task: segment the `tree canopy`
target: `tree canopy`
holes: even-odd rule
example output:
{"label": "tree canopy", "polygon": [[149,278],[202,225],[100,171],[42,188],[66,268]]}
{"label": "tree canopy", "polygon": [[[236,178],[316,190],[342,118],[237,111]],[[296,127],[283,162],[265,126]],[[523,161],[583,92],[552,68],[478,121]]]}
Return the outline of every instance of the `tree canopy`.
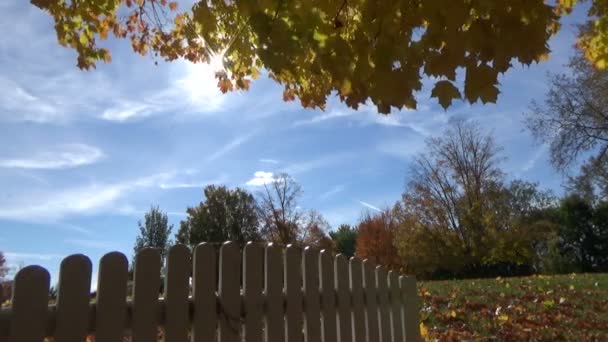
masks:
{"label": "tree canopy", "polygon": [[136,254],[142,249],[146,247],[151,247],[158,248],[162,259],[164,258],[171,244],[170,236],[173,226],[168,224],[168,216],[157,207],[151,207],[149,211],[144,216],[144,222],[138,221],[139,231],[134,247],[134,253]]}
{"label": "tree canopy", "polygon": [[205,200],[195,207],[187,208],[187,218],[180,222],[180,228],[176,235],[176,241],[193,246],[205,241],[220,243],[228,240],[235,241],[242,245],[249,241],[255,241],[260,239],[259,220],[257,212],[257,205],[254,196],[242,188],[230,189],[225,186],[210,185],[204,188]]}
{"label": "tree canopy", "polygon": [[[341,100],[354,109],[371,101],[381,113],[389,113],[392,108],[416,108],[415,92],[421,90],[423,77],[429,77],[434,83],[432,94],[444,108],[449,107],[454,99],[464,99],[470,102],[495,102],[499,93],[498,75],[511,69],[513,61],[528,64],[546,59],[549,53],[548,41],[560,28],[559,19],[571,11],[577,0],[546,1],[542,0],[479,1],[475,0],[398,0],[376,1],[348,0],[285,1],[279,0],[250,1],[216,0],[194,1],[192,8],[180,10],[176,1],[165,0],[31,0],[32,4],[48,12],[54,20],[59,43],[75,50],[78,55],[78,68],[92,69],[98,61],[111,61],[110,51],[99,43],[113,33],[114,37],[130,39],[134,52],[144,55],[151,54],[166,60],[185,59],[194,62],[206,62],[220,58],[224,69],[217,72],[218,85],[223,92],[238,89],[248,89],[250,83],[264,68],[270,77],[284,87],[283,97],[286,101],[298,98],[304,107],[324,108],[329,95],[337,94]],[[603,0],[593,0],[590,7],[588,23],[581,29],[579,45],[587,58],[598,68],[608,67],[608,4]],[[457,80],[458,70],[463,70],[464,79]]]}

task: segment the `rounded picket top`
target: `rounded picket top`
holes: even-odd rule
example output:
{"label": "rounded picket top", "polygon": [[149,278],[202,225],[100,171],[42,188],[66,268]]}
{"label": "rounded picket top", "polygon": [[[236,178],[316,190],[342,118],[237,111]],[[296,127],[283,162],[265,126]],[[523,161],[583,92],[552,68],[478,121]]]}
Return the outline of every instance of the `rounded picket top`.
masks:
{"label": "rounded picket top", "polygon": [[70,341],[85,340],[87,332],[89,313],[89,304],[91,280],[92,266],[91,260],[86,256],[81,254],[75,254],[69,256],[62,260],[60,267],[57,303],[57,308],[55,334],[55,339],[59,341]]}
{"label": "rounded picket top", "polygon": [[167,254],[167,266],[170,258],[171,259],[183,261],[190,260],[191,254],[191,252],[189,248],[184,244],[178,244],[171,246]]}
{"label": "rounded picket top", "polygon": [[104,255],[100,260],[98,276],[96,311],[96,330],[95,337],[96,341],[118,341],[122,340],[124,332],[124,322],[126,321],[127,309],[126,299],[127,295],[128,267],[128,260],[126,256],[119,252],[111,252]]}
{"label": "rounded picket top", "polygon": [[37,265],[32,265],[21,269],[16,275],[14,279],[14,288],[12,296],[12,313],[10,329],[10,341],[42,341],[45,336],[48,308],[47,310],[49,296],[50,280],[50,275],[48,271],[42,267]]}

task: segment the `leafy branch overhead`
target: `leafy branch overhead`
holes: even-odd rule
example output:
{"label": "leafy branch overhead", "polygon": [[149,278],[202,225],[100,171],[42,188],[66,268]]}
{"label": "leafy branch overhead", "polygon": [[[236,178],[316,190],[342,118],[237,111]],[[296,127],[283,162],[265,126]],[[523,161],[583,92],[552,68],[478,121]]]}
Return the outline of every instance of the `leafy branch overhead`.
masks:
{"label": "leafy branch overhead", "polygon": [[[75,49],[78,55],[78,68],[92,69],[98,61],[110,62],[110,51],[99,44],[111,34],[118,38],[129,38],[134,51],[143,55],[152,54],[168,61],[184,59],[194,62],[208,62],[213,58],[221,58],[224,69],[216,73],[218,85],[223,92],[238,89],[248,89],[250,82],[265,69],[271,78],[284,87],[283,99],[290,100],[299,99],[304,107],[324,108],[329,95],[335,92],[343,102],[355,109],[369,101],[375,104],[381,113],[389,113],[392,108],[416,108],[415,92],[422,89],[422,77],[429,76],[436,81],[432,94],[445,109],[455,100],[463,98],[470,102],[495,102],[498,95],[498,75],[507,71],[515,61],[526,65],[544,60],[549,55],[548,41],[560,28],[559,20],[575,6],[576,0],[545,1],[539,0],[478,1],[474,0],[401,0],[373,1],[351,0],[286,1],[278,0],[249,1],[217,0],[196,1],[191,9],[179,10],[177,2],[165,0],[31,0],[32,4],[48,12],[54,18],[59,44]],[[581,30],[579,46],[598,69],[608,67],[608,1],[593,0],[589,12],[589,21]],[[458,69],[464,69],[464,80],[457,80]]]}

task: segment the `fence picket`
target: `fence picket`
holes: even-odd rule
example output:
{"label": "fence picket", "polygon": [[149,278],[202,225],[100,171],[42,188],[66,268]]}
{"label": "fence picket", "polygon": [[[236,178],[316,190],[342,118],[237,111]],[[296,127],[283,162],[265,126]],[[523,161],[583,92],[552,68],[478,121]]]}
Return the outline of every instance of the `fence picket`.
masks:
{"label": "fence picket", "polygon": [[376,269],[376,277],[378,293],[378,304],[380,319],[380,328],[381,338],[383,342],[390,342],[391,340],[390,306],[388,289],[387,282],[387,273],[384,267],[378,266]]}
{"label": "fence picket", "polygon": [[122,254],[118,252],[112,252],[103,256],[100,261],[98,276],[97,297],[96,305],[95,342],[112,342],[121,341],[123,337],[126,319],[127,307],[126,303],[128,272],[128,262],[126,257]]}
{"label": "fence picket", "polygon": [[[164,298],[159,298],[161,259],[159,251],[151,248],[142,249],[135,257],[132,307],[127,307],[128,261],[123,254],[116,252],[109,253],[101,257],[95,307],[89,306],[92,263],[85,255],[72,255],[63,260],[60,267],[59,290],[56,310],[48,305],[50,276],[46,270],[38,266],[29,266],[20,271],[15,278],[11,307],[3,310],[0,316],[0,341],[19,342],[40,342],[47,337],[59,342],[83,341],[92,332],[97,342],[120,342],[125,337],[134,342],[158,340],[159,322],[163,322],[164,340],[171,342],[187,341],[191,329],[191,342],[285,342],[351,342],[411,342],[420,340],[418,309],[420,304],[416,292],[416,280],[374,265],[371,260],[347,259],[340,254],[334,258],[328,250],[321,251],[308,247],[303,250],[290,244],[285,251],[273,244],[248,243],[241,252],[236,242],[225,242],[219,252],[219,264],[214,244],[203,243],[196,247],[192,258],[188,247],[179,244],[170,249],[167,260]],[[192,275],[192,304],[188,301],[191,271]]]}
{"label": "fence picket", "polygon": [[347,260],[344,255],[338,254],[335,259],[335,270],[338,306],[338,329],[339,341],[344,342],[352,342],[352,331],[351,298],[349,288],[350,288],[349,275]]}
{"label": "fence picket", "polygon": [[15,277],[14,282],[14,288],[12,296],[12,318],[10,327],[11,337],[10,342],[39,342],[44,339],[47,320],[47,313],[50,279],[50,275],[45,269],[39,266],[27,266],[19,271]]}
{"label": "fence picket", "polygon": [[262,342],[263,313],[263,301],[262,294],[263,274],[261,271],[263,268],[263,263],[264,251],[258,243],[249,242],[245,247],[243,255],[243,282],[245,313],[245,340],[248,342]]}
{"label": "fence picket", "polygon": [[92,264],[88,257],[81,254],[77,254],[66,257],[61,263],[59,277],[59,291],[57,301],[56,325],[54,337],[56,341],[69,342],[77,342],[82,341],[86,338],[89,321],[89,305],[91,281]]}
{"label": "fence picket", "polygon": [[285,254],[286,258],[285,265],[285,277],[287,304],[286,311],[287,333],[287,341],[292,342],[300,342],[303,340],[302,329],[303,323],[302,290],[302,252],[300,248],[293,245],[289,245],[286,250]]}
{"label": "fence picket", "polygon": [[375,265],[369,260],[364,260],[363,263],[365,295],[366,301],[366,308],[367,330],[368,334],[367,339],[368,342],[380,341],[378,321],[378,313],[376,293],[376,282]]}
{"label": "fence picket", "polygon": [[158,313],[159,309],[158,300],[161,282],[160,278],[161,266],[161,259],[159,250],[152,248],[144,248],[137,253],[134,264],[133,303],[132,318],[132,336],[133,342],[143,342],[156,340],[158,333]]}
{"label": "fence picket", "polygon": [[265,250],[265,260],[266,264],[265,271],[265,290],[267,302],[267,311],[265,328],[266,338],[266,342],[284,342],[285,338],[285,322],[283,314],[283,258],[281,249],[277,246],[269,243]]}
{"label": "fence picket", "polygon": [[193,329],[192,342],[203,342],[216,341],[217,321],[217,304],[216,293],[217,281],[216,274],[217,270],[216,257],[216,252],[214,246],[209,243],[201,243],[195,248],[193,264],[193,298],[194,306]]}
{"label": "fence picket", "polygon": [[403,324],[401,308],[402,308],[402,299],[399,282],[399,277],[398,273],[394,271],[389,271],[389,285],[391,300],[391,317],[393,336],[393,342],[401,342],[404,340],[402,330]]}
{"label": "fence picket", "polygon": [[358,342],[366,342],[366,322],[364,301],[363,276],[363,267],[360,259],[356,258],[351,258],[349,263],[350,273],[350,287],[352,295],[353,323],[353,341]]}
{"label": "fence picket", "polygon": [[416,341],[414,342],[421,341],[419,325],[419,304],[416,289],[416,279],[412,276],[401,276],[399,280],[403,298],[403,312],[405,324],[404,323],[405,330],[404,335],[407,342]]}
{"label": "fence picket", "polygon": [[240,272],[240,254],[238,245],[234,242],[225,242],[220,249],[220,286],[219,290],[220,302],[220,342],[239,342],[239,338],[241,325]]}
{"label": "fence picket", "polygon": [[189,321],[188,305],[189,281],[191,267],[190,250],[184,244],[178,244],[171,247],[168,253],[166,265],[165,288],[166,313],[165,326],[165,340],[169,342],[176,342],[187,341]]}
{"label": "fence picket", "polygon": [[319,252],[315,249],[307,246],[304,251],[304,280],[303,284],[305,300],[306,304],[305,309],[305,338],[306,342],[317,342],[321,340],[320,317],[320,304],[319,281]]}
{"label": "fence picket", "polygon": [[337,342],[337,324],[336,309],[335,286],[335,278],[334,261],[330,250],[322,250],[320,256],[320,276],[322,303],[322,326],[323,342]]}

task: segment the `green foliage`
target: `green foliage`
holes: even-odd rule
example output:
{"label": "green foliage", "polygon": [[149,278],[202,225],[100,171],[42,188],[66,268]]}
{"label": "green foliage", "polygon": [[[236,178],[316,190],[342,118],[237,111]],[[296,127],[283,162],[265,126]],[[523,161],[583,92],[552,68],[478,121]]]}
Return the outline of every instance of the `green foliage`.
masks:
{"label": "green foliage", "polygon": [[347,224],[342,224],[334,231],[329,233],[330,237],[334,241],[336,248],[336,253],[339,253],[349,258],[354,256],[356,248],[356,244],[358,233],[357,229]]}
{"label": "green foliage", "polygon": [[559,239],[553,244],[554,252],[552,256],[556,258],[550,261],[554,271],[581,272],[608,271],[608,223],[608,202],[601,202],[595,205],[576,195],[570,195],[562,200],[558,212],[558,233]]}
{"label": "green foliage", "polygon": [[144,222],[138,222],[139,232],[134,247],[135,254],[144,247],[153,247],[159,249],[161,255],[161,259],[163,260],[170,246],[170,234],[173,228],[173,225],[169,225],[167,215],[160,210],[159,207],[151,207],[149,211],[144,216]]}
{"label": "green foliage", "polygon": [[[226,69],[217,73],[218,85],[222,91],[248,88],[250,81],[258,76],[263,68],[270,77],[284,87],[283,98],[288,101],[298,97],[304,107],[324,107],[329,96],[334,92],[350,107],[355,108],[370,101],[383,113],[389,113],[392,108],[416,108],[414,93],[422,88],[422,77],[436,78],[433,94],[446,109],[456,99],[464,98],[470,102],[495,102],[499,93],[497,76],[511,69],[513,60],[527,65],[546,59],[549,52],[548,41],[558,30],[560,17],[570,11],[575,4],[573,0],[547,1],[472,1],[468,0],[336,1],[233,1],[219,0],[195,1],[190,9],[177,13],[177,3],[164,0],[83,0],[79,1],[31,0],[32,4],[48,12],[54,20],[59,43],[77,50],[79,68],[90,69],[99,60],[110,61],[110,52],[98,45],[111,33],[118,38],[130,38],[134,52],[144,55],[151,53],[169,61],[182,58],[195,62],[206,62],[219,55]],[[606,67],[608,58],[608,9],[603,0],[593,0],[589,13],[589,26],[581,34],[579,45],[598,68]],[[461,68],[465,71],[464,86],[458,88],[455,72]]]}
{"label": "green foliage", "polygon": [[175,238],[179,242],[194,246],[202,242],[214,242],[235,241],[241,244],[251,241],[260,240],[259,223],[256,201],[253,195],[241,188],[231,189],[224,186],[208,185],[204,190],[205,200],[195,207],[187,208],[187,218],[180,222],[180,228]]}

